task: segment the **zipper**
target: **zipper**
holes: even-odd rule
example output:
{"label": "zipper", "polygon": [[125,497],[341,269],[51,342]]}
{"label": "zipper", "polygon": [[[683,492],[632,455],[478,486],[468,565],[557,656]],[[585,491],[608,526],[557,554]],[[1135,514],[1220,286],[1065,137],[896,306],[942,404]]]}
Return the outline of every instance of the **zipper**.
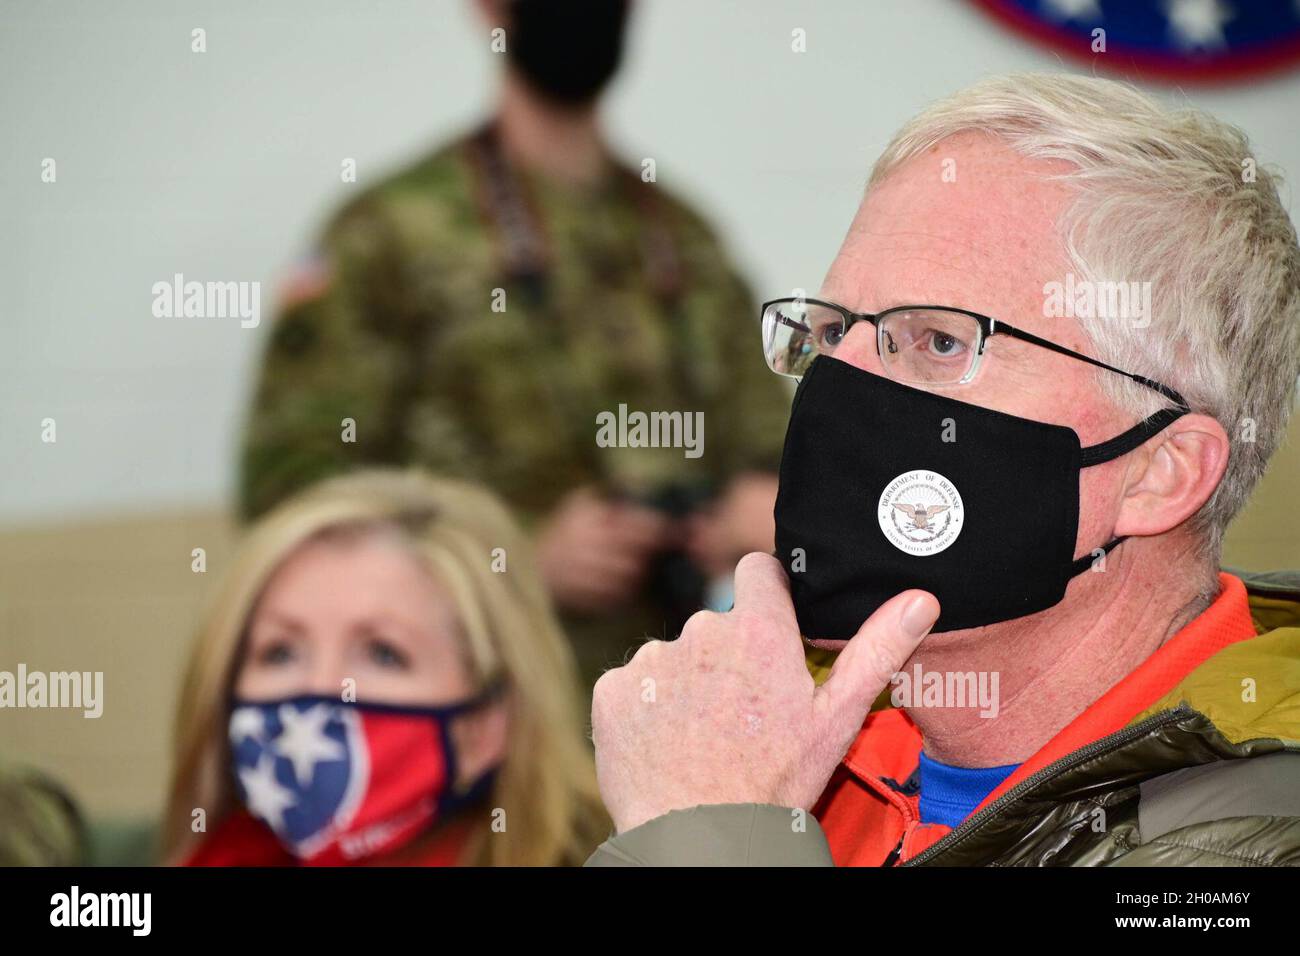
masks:
{"label": "zipper", "polygon": [[948,835],[918,855],[899,865],[904,866],[920,865],[976,831],[1029,791],[1043,782],[1108,750],[1124,745],[1168,724],[1176,723],[1197,712],[1180,704],[1178,708],[1160,713],[1091,743],[1061,758],[1031,775],[978,813],[964,821]]}
{"label": "zipper", "polygon": [[919,816],[913,812],[910,802],[902,792],[889,786],[882,777],[870,772],[846,758],[845,764],[854,776],[895,809],[903,818],[903,832],[895,848],[890,852],[881,866],[886,867],[897,865],[907,836],[908,827],[919,820]]}
{"label": "zipper", "polygon": [[902,848],[906,838],[905,836],[900,839],[898,845],[892,850],[881,865],[883,867],[890,867],[898,865],[898,861],[901,856]]}

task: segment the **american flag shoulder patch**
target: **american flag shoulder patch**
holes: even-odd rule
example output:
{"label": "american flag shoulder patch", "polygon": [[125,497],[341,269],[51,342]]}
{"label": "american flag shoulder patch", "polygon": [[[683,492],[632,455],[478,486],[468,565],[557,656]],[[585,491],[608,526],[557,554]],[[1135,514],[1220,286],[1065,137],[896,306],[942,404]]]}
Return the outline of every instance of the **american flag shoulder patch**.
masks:
{"label": "american flag shoulder patch", "polygon": [[332,263],[325,253],[315,252],[293,263],[280,286],[278,304],[281,312],[319,298],[329,289],[333,281],[334,271]]}

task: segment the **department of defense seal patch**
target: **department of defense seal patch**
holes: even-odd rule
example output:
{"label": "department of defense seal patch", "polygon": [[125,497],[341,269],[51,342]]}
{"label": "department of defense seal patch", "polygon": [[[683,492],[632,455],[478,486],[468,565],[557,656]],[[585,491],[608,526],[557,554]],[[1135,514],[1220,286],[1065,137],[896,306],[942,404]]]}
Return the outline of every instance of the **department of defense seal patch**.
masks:
{"label": "department of defense seal patch", "polygon": [[887,484],[879,499],[877,515],[880,528],[889,542],[906,553],[917,556],[929,556],[943,551],[955,541],[961,532],[964,520],[963,502],[959,492],[950,481],[938,473],[921,469],[903,473]]}

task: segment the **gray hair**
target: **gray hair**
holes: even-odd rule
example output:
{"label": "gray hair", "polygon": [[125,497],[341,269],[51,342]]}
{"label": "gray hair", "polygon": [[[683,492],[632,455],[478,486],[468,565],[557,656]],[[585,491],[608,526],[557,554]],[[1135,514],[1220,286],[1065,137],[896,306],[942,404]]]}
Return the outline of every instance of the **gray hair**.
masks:
{"label": "gray hair", "polygon": [[[1191,522],[1217,559],[1224,529],[1246,501],[1284,435],[1300,373],[1300,255],[1295,230],[1277,193],[1281,174],[1254,161],[1247,138],[1239,129],[1192,108],[1169,109],[1128,85],[1097,78],[1059,74],[1022,74],[990,78],[929,107],[897,132],[872,169],[868,190],[899,165],[953,134],[975,131],[991,134],[1025,157],[1066,161],[1073,168],[1062,177],[1079,191],[1060,223],[1064,245],[1077,277],[1092,283],[1139,278],[1151,284],[1149,327],[1102,317],[1079,318],[1098,359],[1169,385],[1184,394],[1194,410],[1217,418],[1232,440],[1230,458],[1223,481]],[[1165,403],[1155,393],[1120,376],[1102,372],[1101,387],[1115,404],[1141,418]]]}

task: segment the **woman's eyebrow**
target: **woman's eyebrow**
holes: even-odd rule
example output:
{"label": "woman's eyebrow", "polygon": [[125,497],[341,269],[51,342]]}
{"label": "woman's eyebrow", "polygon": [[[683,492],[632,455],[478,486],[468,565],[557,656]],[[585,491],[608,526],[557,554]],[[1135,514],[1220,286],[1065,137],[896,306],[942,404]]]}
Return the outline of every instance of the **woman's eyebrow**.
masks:
{"label": "woman's eyebrow", "polygon": [[379,611],[358,617],[354,622],[352,630],[371,630],[380,631],[387,635],[397,636],[414,640],[419,640],[425,630],[419,623],[387,611]]}
{"label": "woman's eyebrow", "polygon": [[270,622],[296,632],[304,631],[304,626],[299,619],[284,611],[272,608],[267,608],[260,611],[253,623],[255,631],[258,624]]}

